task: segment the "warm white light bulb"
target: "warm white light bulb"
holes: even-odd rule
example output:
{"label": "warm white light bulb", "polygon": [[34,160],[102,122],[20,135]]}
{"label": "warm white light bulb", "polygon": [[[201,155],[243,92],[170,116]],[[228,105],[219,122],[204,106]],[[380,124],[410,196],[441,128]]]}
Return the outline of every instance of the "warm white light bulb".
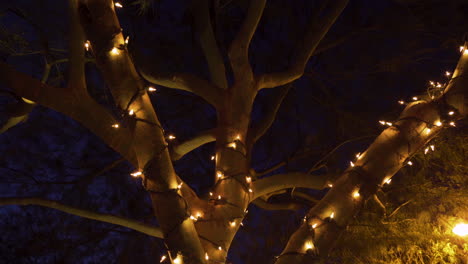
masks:
{"label": "warm white light bulb", "polygon": [[335,214],[333,211],[330,215],[330,218],[333,219]]}
{"label": "warm white light bulb", "polygon": [[211,156],[211,160],[214,160],[215,158],[215,156]]}
{"label": "warm white light bulb", "polygon": [[114,7],[120,8],[124,7],[123,6],[121,3],[117,2],[116,1],[114,5],[116,6]]}
{"label": "warm white light bulb", "polygon": [[453,121],[449,123],[450,126],[455,127],[455,125],[456,127],[455,122],[454,123]]}
{"label": "warm white light bulb", "polygon": [[140,171],[138,171],[130,174],[132,175],[130,176],[137,177],[142,175],[142,172]]}
{"label": "warm white light bulb", "polygon": [[125,44],[128,44],[129,42],[129,38],[131,37],[127,36],[125,40]]}
{"label": "warm white light bulb", "polygon": [[168,138],[170,140],[172,140],[176,138],[174,135],[169,135]]}
{"label": "warm white light bulb", "polygon": [[231,227],[235,227],[236,226],[236,222],[234,221],[230,221],[229,223]]}
{"label": "warm white light bulb", "polygon": [[390,178],[386,180],[385,181],[386,184],[390,184],[391,182],[391,178]]}
{"label": "warm white light bulb", "polygon": [[460,223],[461,224],[457,224],[452,230],[453,233],[459,236],[467,236],[468,234],[468,224]]}
{"label": "warm white light bulb", "polygon": [[111,126],[114,128],[119,128],[119,124],[116,123]]}
{"label": "warm white light bulb", "polygon": [[165,255],[163,255],[160,260],[160,263],[164,262],[167,258],[167,256]]}
{"label": "warm white light bulb", "polygon": [[205,260],[209,260],[209,257],[207,253],[205,253]]}
{"label": "warm white light bulb", "polygon": [[411,166],[413,165],[412,161],[408,161],[407,163],[410,167]]}
{"label": "warm white light bulb", "polygon": [[180,190],[183,184],[184,183],[180,183],[177,187],[177,189],[179,189]]}
{"label": "warm white light bulb", "polygon": [[120,53],[119,49],[115,47],[114,46],[110,52],[112,55],[119,55]]}
{"label": "warm white light bulb", "polygon": [[385,121],[381,120],[378,122],[382,125],[385,125],[387,123]]}
{"label": "warm white light bulb", "polygon": [[315,222],[312,226],[313,230],[314,229],[316,228],[318,224],[316,223]]}
{"label": "warm white light bulb", "polygon": [[253,191],[250,187],[248,190],[251,194]]}
{"label": "warm white light bulb", "polygon": [[229,142],[228,147],[235,149],[236,147],[236,143],[234,142],[230,143]]}
{"label": "warm white light bulb", "polygon": [[460,46],[459,48],[460,52],[463,52],[464,48],[464,46]]}
{"label": "warm white light bulb", "polygon": [[454,111],[450,111],[449,110],[448,115],[454,115]]}
{"label": "warm white light bulb", "polygon": [[397,102],[400,104],[403,105],[405,104],[405,102],[401,100]]}
{"label": "warm white light bulb", "polygon": [[179,253],[177,256],[173,261],[174,264],[182,264],[182,257]]}
{"label": "warm white light bulb", "polygon": [[435,146],[434,145],[430,145],[431,150],[434,151],[435,150]]}
{"label": "warm white light bulb", "polygon": [[132,109],[130,110],[129,111],[129,115],[131,116],[135,114],[133,113],[135,113],[133,109]]}
{"label": "warm white light bulb", "polygon": [[350,165],[351,167],[355,167],[355,164],[351,161],[350,160]]}
{"label": "warm white light bulb", "polygon": [[149,86],[151,87],[148,87],[148,91],[151,92],[155,92],[157,89],[153,87]]}
{"label": "warm white light bulb", "polygon": [[394,125],[390,122],[386,122],[386,125],[390,126]]}
{"label": "warm white light bulb", "polygon": [[430,134],[431,130],[430,128],[426,128],[426,134]]}
{"label": "warm white light bulb", "polygon": [[88,41],[87,40],[84,44],[85,50],[88,51],[89,51],[90,46],[90,42]]}
{"label": "warm white light bulb", "polygon": [[430,85],[434,86],[436,84],[432,81],[429,81]]}
{"label": "warm white light bulb", "polygon": [[307,250],[313,249],[313,247],[314,247],[312,242],[311,241],[307,241],[305,244],[305,248],[307,252]]}
{"label": "warm white light bulb", "polygon": [[353,197],[355,198],[359,198],[360,197],[360,193],[358,191],[354,191],[356,192],[353,192]]}
{"label": "warm white light bulb", "polygon": [[247,183],[251,183],[252,180],[250,176],[246,176],[245,179]]}
{"label": "warm white light bulb", "polygon": [[222,250],[222,247],[220,246],[219,245],[218,250]]}
{"label": "warm white light bulb", "polygon": [[424,150],[424,154],[427,154],[429,150],[429,148],[427,148]]}
{"label": "warm white light bulb", "polygon": [[418,97],[412,97],[413,100],[416,101],[418,100]]}
{"label": "warm white light bulb", "polygon": [[442,122],[440,121],[438,121],[434,124],[437,126],[442,126]]}
{"label": "warm white light bulb", "polygon": [[219,171],[216,172],[217,178],[222,178],[224,176],[223,172]]}
{"label": "warm white light bulb", "polygon": [[328,187],[331,188],[333,187],[333,184],[327,184]]}
{"label": "warm white light bulb", "polygon": [[446,76],[450,76],[451,74],[451,72],[447,71],[445,73]]}
{"label": "warm white light bulb", "polygon": [[219,194],[218,196],[218,200],[221,200],[221,196]]}

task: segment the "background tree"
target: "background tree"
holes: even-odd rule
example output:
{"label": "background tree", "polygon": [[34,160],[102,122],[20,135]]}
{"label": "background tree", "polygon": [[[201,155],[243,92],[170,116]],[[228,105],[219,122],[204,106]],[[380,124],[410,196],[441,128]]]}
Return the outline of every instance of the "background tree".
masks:
{"label": "background tree", "polygon": [[[122,3],[125,7],[116,11],[126,25],[122,34],[111,1],[84,1],[70,4],[69,49],[63,43],[65,5],[48,10],[53,16],[42,17],[32,6],[18,3],[4,9],[4,58],[42,80],[34,80],[2,64],[2,81],[15,97],[5,97],[7,122],[3,130],[13,127],[6,135],[4,166],[10,182],[3,185],[6,197],[45,197],[67,206],[58,208],[67,212],[122,225],[156,237],[162,234],[152,217],[154,213],[174,259],[178,256],[188,263],[205,262],[205,252],[210,262],[223,261],[250,201],[265,209],[299,210],[295,218],[301,222],[305,212],[299,208],[315,205],[277,262],[308,261],[308,257],[326,256],[331,242],[336,242],[337,231],[348,224],[355,212],[377,190],[363,187],[361,176],[381,182],[391,177],[407,158],[441,130],[434,124],[444,112],[430,110],[441,104],[441,87],[429,87],[428,102],[433,95],[435,103],[419,102],[403,112],[412,116],[383,131],[382,137],[392,138],[399,133],[395,128],[416,127],[433,131],[417,134],[409,141],[397,140],[390,144],[378,139],[369,151],[380,151],[385,144],[385,155],[369,154],[353,164],[364,171],[349,170],[335,183],[356,150],[364,150],[378,132],[372,124],[391,108],[395,109],[390,118],[397,120],[396,98],[410,99],[414,90],[423,91],[428,75],[441,71],[441,65],[414,67],[415,63],[450,57],[445,53],[460,44],[454,39],[462,35],[465,18],[456,11],[467,7],[460,1],[444,6],[417,2],[371,4],[364,1],[350,4],[327,39],[320,42],[346,4],[339,1],[298,2],[296,6],[284,1],[253,1],[249,3],[241,1],[198,2],[191,5],[181,2],[148,2]],[[133,251],[142,249],[141,262],[159,260],[158,241],[118,227],[77,219],[78,223],[48,220],[24,224],[32,229],[23,236],[42,230],[21,248],[6,236],[4,250],[7,256],[32,256],[31,261],[74,261],[79,257],[83,261],[115,261],[117,254],[122,262],[136,260]],[[200,97],[161,88],[152,98],[164,125],[159,124],[148,96],[149,86],[137,74],[133,62],[146,80],[168,87],[189,91]],[[20,210],[16,207],[5,207],[8,226],[19,219],[51,211],[44,209]],[[465,115],[464,100],[453,100],[449,92],[447,101],[457,115],[443,119],[445,128]],[[249,248],[233,245],[232,261],[242,263],[258,259]],[[4,198],[2,204],[38,204],[57,208],[57,204],[37,199]],[[149,210],[148,201],[137,180],[125,176],[141,170],[145,188],[150,194],[154,211]],[[388,168],[380,162],[391,161],[398,144],[414,146]],[[263,225],[252,207],[245,226],[246,231],[256,232],[252,225]],[[463,78],[454,78],[449,86],[453,94],[464,89]],[[257,93],[258,88],[284,85],[300,77],[305,68],[305,77],[291,85]],[[398,208],[400,201],[385,194],[384,208]],[[116,219],[106,214],[94,214],[76,208],[87,208],[122,216]],[[162,127],[178,134],[174,141],[165,140]],[[277,225],[282,227],[289,221],[295,230],[300,223],[279,217]],[[342,240],[343,254],[336,252],[337,260],[351,258]],[[331,192],[305,190],[326,187],[325,180],[334,185]],[[458,56],[452,51],[452,60],[444,63],[445,68],[453,68]],[[374,223],[379,219],[365,216],[353,220]],[[280,241],[273,249],[277,255],[288,241]],[[443,171],[446,179],[464,174],[462,169],[454,174]],[[351,199],[356,187],[360,187],[361,199]],[[447,215],[467,218],[461,213],[447,210]],[[365,164],[375,164],[376,158],[380,164],[373,172]],[[76,123],[48,108],[56,110],[80,122]],[[85,57],[83,45],[87,38],[90,42]],[[404,78],[396,75],[407,69],[412,69]],[[328,220],[333,206],[337,217]],[[45,57],[46,65],[42,74],[40,65]],[[25,153],[32,153],[34,159],[24,159]],[[209,160],[213,153],[216,158],[215,167]],[[314,221],[320,221],[320,227],[313,231]],[[28,116],[27,123],[12,127]],[[204,214],[193,224],[194,219],[201,210]],[[21,34],[26,29],[39,35]],[[120,157],[101,143],[106,142]],[[392,248],[395,244],[383,244],[384,249]],[[82,65],[89,61],[86,67],[86,81]],[[60,212],[55,214],[61,218],[70,219]],[[30,114],[34,102],[40,104]],[[86,39],[81,32],[79,23],[84,28]],[[177,163],[175,174],[171,159]],[[358,228],[355,234],[367,234]],[[93,253],[85,248],[92,244]],[[205,144],[216,140],[216,145]],[[252,35],[254,39],[247,52]],[[93,251],[99,245],[99,254]]]}

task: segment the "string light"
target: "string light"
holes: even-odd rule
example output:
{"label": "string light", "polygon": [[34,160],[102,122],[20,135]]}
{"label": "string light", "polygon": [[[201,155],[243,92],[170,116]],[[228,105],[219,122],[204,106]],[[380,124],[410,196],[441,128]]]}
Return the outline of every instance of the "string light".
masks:
{"label": "string light", "polygon": [[236,222],[234,221],[230,221],[229,223],[231,227],[235,227],[236,226]]}
{"label": "string light", "polygon": [[235,139],[237,140],[241,140],[241,138],[239,134],[238,134]]}
{"label": "string light", "polygon": [[427,154],[429,150],[429,148],[427,148],[424,150],[424,154]]}
{"label": "string light", "polygon": [[120,53],[119,49],[115,47],[114,46],[110,52],[112,55],[119,55]]}
{"label": "string light", "polygon": [[183,182],[181,182],[177,187],[178,190],[180,190],[183,184]]}
{"label": "string light", "polygon": [[151,92],[155,92],[157,89],[151,86],[149,88],[148,86],[148,91]]}
{"label": "string light", "polygon": [[220,250],[221,252],[222,248],[221,246],[220,246],[218,246],[218,250]]}
{"label": "string light", "polygon": [[426,134],[430,134],[431,130],[430,128],[426,128]]}
{"label": "string light", "polygon": [[335,214],[333,211],[330,215],[330,218],[333,219]]}
{"label": "string light", "polygon": [[222,178],[224,176],[223,172],[219,171],[217,171],[216,174],[218,178]]}
{"label": "string light", "polygon": [[452,230],[453,233],[459,236],[467,236],[468,234],[468,224],[460,223],[461,224],[457,224]]}
{"label": "string light", "polygon": [[133,109],[132,108],[129,112],[130,117],[131,116],[135,114],[133,113],[135,113]]}
{"label": "string light", "polygon": [[123,6],[121,3],[117,2],[113,4],[115,5],[114,6],[118,8],[122,8]]}
{"label": "string light", "polygon": [[447,77],[451,75],[451,72],[447,71],[446,70],[445,74]]}
{"label": "string light", "polygon": [[390,122],[386,122],[386,125],[390,126],[394,125]]}
{"label": "string light", "polygon": [[416,101],[418,100],[418,97],[412,97],[413,100]]}
{"label": "string light", "polygon": [[212,157],[211,155],[211,160],[214,160],[215,158],[214,154]]}
{"label": "string light", "polygon": [[213,196],[213,193],[211,192],[208,193],[210,194],[208,195]]}
{"label": "string light", "polygon": [[318,224],[316,223],[315,222],[312,226],[313,230],[314,229],[316,228]]}
{"label": "string light", "polygon": [[314,247],[312,242],[311,241],[307,241],[305,244],[305,249],[307,250],[305,251],[313,249],[313,247]]}
{"label": "string light", "polygon": [[164,262],[167,258],[167,256],[165,255],[163,255],[160,260],[160,263]]}
{"label": "string light", "polygon": [[433,81],[429,81],[429,83],[431,86],[435,86],[435,83]]}
{"label": "string light", "polygon": [[454,115],[454,111],[450,111],[449,110],[448,115]]}
{"label": "string light", "polygon": [[177,256],[173,261],[174,264],[182,264],[182,256],[179,254],[177,254]]}
{"label": "string light", "polygon": [[221,196],[219,194],[218,196],[218,200],[221,200]]}
{"label": "string light", "polygon": [[413,165],[412,161],[408,161],[407,163],[410,167],[411,166]]}
{"label": "string light", "polygon": [[119,128],[119,124],[117,123],[116,123],[111,126],[114,128]]}
{"label": "string light", "polygon": [[198,220],[199,219],[202,217],[202,213],[198,212],[196,212],[196,216]]}
{"label": "string light", "polygon": [[125,44],[128,44],[129,42],[129,38],[131,37],[127,36],[125,40]]}
{"label": "string light", "polygon": [[205,251],[205,260],[209,260],[209,257],[207,253]]}
{"label": "string light", "polygon": [[385,184],[390,184],[391,182],[391,178],[390,178],[386,180],[385,179]]}
{"label": "string light", "polygon": [[449,123],[450,126],[455,127],[455,125],[456,127],[455,122],[454,123],[453,121]]}
{"label": "string light", "polygon": [[333,184],[327,184],[329,188],[332,188],[333,186]]}
{"label": "string light", "polygon": [[431,150],[434,151],[435,150],[435,146],[434,145],[430,145]]}
{"label": "string light", "polygon": [[138,171],[130,174],[132,175],[130,176],[137,177],[142,175],[142,171]]}
{"label": "string light", "polygon": [[441,121],[437,121],[435,124],[435,125],[440,127],[441,125],[442,127],[442,122]]}
{"label": "string light", "polygon": [[463,52],[464,50],[464,46],[460,46],[459,48],[460,52]]}
{"label": "string light", "polygon": [[251,194],[253,191],[250,187],[248,190]]}
{"label": "string light", "polygon": [[361,153],[360,152],[355,155],[358,160],[361,156]]}
{"label": "string light", "polygon": [[352,196],[357,199],[358,197],[359,199],[360,195],[359,191],[354,191]]}
{"label": "string light", "polygon": [[401,105],[404,105],[406,103],[402,100],[401,100],[397,102]]}
{"label": "string light", "polygon": [[230,143],[229,142],[228,147],[235,149],[236,147],[236,143],[234,142]]}
{"label": "string light", "polygon": [[198,219],[192,215],[190,215],[190,219],[191,219],[196,222]]}
{"label": "string light", "polygon": [[168,139],[171,140],[175,139],[176,137],[173,135],[168,135]]}
{"label": "string light", "polygon": [[245,179],[247,183],[251,183],[252,180],[250,176],[246,176]]}
{"label": "string light", "polygon": [[88,51],[89,51],[90,46],[90,42],[88,39],[84,44],[85,50]]}
{"label": "string light", "polygon": [[441,88],[443,86],[439,83],[437,83],[436,87],[439,88]]}
{"label": "string light", "polygon": [[385,125],[387,123],[385,121],[381,120],[379,122],[380,124]]}

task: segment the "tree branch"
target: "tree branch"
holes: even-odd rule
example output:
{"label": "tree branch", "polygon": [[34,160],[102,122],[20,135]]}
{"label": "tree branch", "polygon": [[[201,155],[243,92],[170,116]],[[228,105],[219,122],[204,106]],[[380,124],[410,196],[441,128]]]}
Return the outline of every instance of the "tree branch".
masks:
{"label": "tree branch", "polygon": [[273,73],[263,74],[258,77],[259,89],[266,88],[272,88],[289,83],[299,78],[303,75],[306,65],[309,59],[314,52],[318,45],[347,5],[348,0],[331,1],[332,2],[330,7],[324,9],[328,11],[322,17],[324,18],[313,17],[309,23],[308,29],[303,40],[293,63],[286,71]]}
{"label": "tree branch", "polygon": [[234,75],[236,80],[246,79],[250,80],[253,79],[253,75],[250,63],[249,64],[248,51],[251,40],[255,32],[263,12],[267,0],[251,0],[250,3],[247,14],[241,27],[235,38],[231,44],[229,48],[228,54]]}
{"label": "tree branch", "polygon": [[263,118],[263,119],[259,121],[259,124],[249,131],[249,137],[252,141],[251,144],[255,143],[258,139],[266,133],[273,123],[276,117],[278,111],[284,99],[288,93],[292,86],[291,85],[287,85],[280,88],[276,94],[273,97],[268,105],[268,109],[266,110],[267,114]]}
{"label": "tree branch", "polygon": [[113,224],[129,228],[134,230],[154,237],[163,238],[163,233],[159,228],[130,219],[109,214],[100,213],[86,210],[62,204],[56,201],[39,198],[31,197],[24,198],[0,198],[0,206],[9,205],[19,205],[23,206],[30,205],[37,205],[54,209],[74,215],[94,220]]}
{"label": "tree branch", "polygon": [[264,178],[253,182],[252,187],[254,195],[252,199],[255,199],[266,194],[280,190],[285,189],[297,187],[298,188],[306,188],[315,189],[319,190],[324,188],[327,179],[326,175],[312,175],[301,172],[290,172],[292,173],[279,174]]}
{"label": "tree branch", "polygon": [[228,84],[227,84],[225,68],[224,62],[219,49],[218,45],[216,41],[211,22],[209,8],[210,0],[204,0],[200,1],[192,1],[192,12],[194,19],[195,28],[199,36],[199,42],[204,54],[207,61],[209,70],[211,75],[211,79],[214,84],[223,89],[227,89]]}
{"label": "tree branch", "polygon": [[215,107],[221,103],[222,94],[222,90],[218,87],[205,80],[198,77],[194,75],[186,73],[159,73],[153,72],[144,67],[139,69],[139,71],[143,78],[152,83],[163,86],[168,88],[172,88],[187,91],[199,96]]}
{"label": "tree branch", "polygon": [[258,207],[263,209],[266,210],[272,211],[281,210],[287,210],[296,211],[301,209],[304,207],[300,204],[292,202],[290,203],[270,203],[266,201],[261,198],[257,198],[259,199],[255,199],[252,203]]}
{"label": "tree branch", "polygon": [[199,147],[207,143],[208,143],[212,142],[216,140],[215,133],[216,129],[209,129],[211,130],[204,131],[199,134],[193,138],[190,139],[177,145],[171,145],[170,154],[171,154],[171,158],[174,162],[175,161],[181,158],[186,154]]}

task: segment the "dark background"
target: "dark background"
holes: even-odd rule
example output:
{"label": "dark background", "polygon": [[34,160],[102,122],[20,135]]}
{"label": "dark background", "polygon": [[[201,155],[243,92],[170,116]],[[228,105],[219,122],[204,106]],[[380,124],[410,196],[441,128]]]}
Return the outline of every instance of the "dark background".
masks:
{"label": "dark background", "polygon": [[[381,129],[377,120],[395,120],[402,108],[396,101],[426,94],[429,80],[445,82],[444,71],[453,71],[459,56],[458,48],[467,36],[468,20],[468,2],[460,0],[439,1],[433,0],[352,0],[309,62],[304,76],[293,84],[281,107],[274,125],[255,146],[252,165],[255,170],[261,171],[289,158],[306,153],[275,172],[305,171],[341,142],[350,141],[334,153],[317,173],[329,173],[332,179],[343,170],[355,153],[364,150]],[[129,176],[133,168],[80,124],[61,114],[37,105],[25,121],[0,135],[0,197],[39,197],[57,200],[65,204],[136,219],[156,225],[149,200],[139,181]],[[0,209],[0,263],[154,263],[164,251],[163,241],[120,227],[84,219],[53,210],[36,206],[5,206]],[[154,67],[164,72],[176,71],[189,72],[208,78],[207,68],[192,25],[192,16],[188,7],[191,1],[173,0],[122,1],[124,8],[117,10],[124,34],[130,36],[129,48],[137,67]],[[68,26],[66,1],[1,1],[0,6],[0,56],[3,61],[41,80],[45,64],[67,57]],[[250,59],[255,73],[284,70],[293,56],[297,42],[303,36],[308,19],[322,1],[300,0],[269,0],[250,48]],[[229,260],[233,263],[271,263],[274,256],[279,254],[305,212],[268,212],[252,206],[229,252]],[[192,137],[200,131],[215,127],[216,119],[214,109],[200,98],[184,92],[158,87],[158,91],[152,95],[153,104],[166,131],[177,135],[175,143]],[[200,194],[206,194],[212,183],[213,165],[210,159],[215,146],[213,142],[193,151],[175,163],[178,174]],[[220,47],[224,55],[244,16],[248,0],[220,1],[222,7],[212,17]],[[95,99],[112,109],[112,98],[93,62],[86,65],[88,89]],[[262,118],[270,101],[279,89],[270,89],[259,92],[252,116],[253,122]],[[48,80],[49,84],[63,87],[66,82],[67,63],[53,65]],[[460,124],[440,137],[445,144],[460,145],[460,141],[450,141],[464,130],[464,124]],[[430,165],[421,157],[415,169],[397,174],[396,184],[405,184],[402,175],[411,176]],[[0,95],[0,108],[12,101],[11,97]],[[287,194],[273,199],[278,202],[291,199]],[[318,199],[325,192],[309,192]],[[439,174],[446,175],[448,170],[442,167]],[[345,258],[338,257],[333,260],[340,264]],[[102,170],[115,162],[111,169]],[[447,188],[461,188],[450,184]],[[8,119],[4,114],[1,121]]]}

